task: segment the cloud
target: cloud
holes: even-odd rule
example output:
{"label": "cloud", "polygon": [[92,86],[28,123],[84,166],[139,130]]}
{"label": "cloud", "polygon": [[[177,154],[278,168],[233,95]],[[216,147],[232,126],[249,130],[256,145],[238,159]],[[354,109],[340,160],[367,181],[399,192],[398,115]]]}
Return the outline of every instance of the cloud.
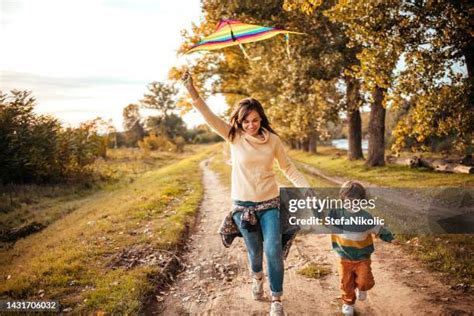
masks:
{"label": "cloud", "polygon": [[70,77],[48,76],[28,73],[9,71],[2,71],[0,81],[3,87],[7,86],[18,87],[32,87],[32,91],[35,88],[45,89],[54,88],[66,89],[83,88],[116,85],[134,85],[139,84],[143,85],[147,83],[142,80],[113,77]]}

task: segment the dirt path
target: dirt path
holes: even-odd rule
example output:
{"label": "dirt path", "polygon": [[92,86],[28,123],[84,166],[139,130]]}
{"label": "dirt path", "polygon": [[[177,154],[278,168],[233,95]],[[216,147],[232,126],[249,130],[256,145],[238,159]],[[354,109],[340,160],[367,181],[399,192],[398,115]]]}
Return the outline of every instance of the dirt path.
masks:
{"label": "dirt path", "polygon": [[[228,211],[231,204],[229,190],[221,185],[216,174],[208,168],[207,162],[203,162],[205,194],[195,232],[190,239],[189,251],[183,259],[186,269],[181,273],[168,291],[159,293],[158,299],[162,306],[156,314],[173,315],[265,315],[269,313],[270,301],[253,301],[250,292],[250,283],[245,246],[240,238],[227,250],[221,243],[217,231],[221,221]],[[437,276],[428,272],[394,246],[377,242],[372,268],[377,283],[369,293],[367,302],[356,302],[356,313],[366,315],[450,315],[469,314],[473,309],[473,302],[455,297],[455,292],[439,281]],[[337,259],[330,249],[330,243],[328,235],[305,235],[297,238],[288,258],[285,262],[284,305],[286,315],[340,315],[339,286],[337,272]],[[309,279],[297,274],[297,270],[306,264],[309,260],[330,266],[332,273],[320,280]],[[266,279],[265,290],[268,298],[269,288]]]}

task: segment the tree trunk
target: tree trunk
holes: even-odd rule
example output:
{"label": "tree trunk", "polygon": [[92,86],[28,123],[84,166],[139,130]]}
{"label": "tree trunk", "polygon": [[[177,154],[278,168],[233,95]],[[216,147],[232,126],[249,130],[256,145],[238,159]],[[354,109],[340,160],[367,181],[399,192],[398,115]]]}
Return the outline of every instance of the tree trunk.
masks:
{"label": "tree trunk", "polygon": [[296,143],[297,147],[297,150],[302,150],[303,148],[301,139],[300,141],[299,139]]}
{"label": "tree trunk", "polygon": [[318,137],[316,133],[312,134],[311,134],[309,139],[308,150],[311,153],[317,153],[317,145]]}
{"label": "tree trunk", "polygon": [[373,103],[371,104],[371,108],[369,126],[369,133],[368,156],[366,164],[369,166],[385,166],[384,156],[385,142],[384,144],[385,121],[385,114],[386,110],[383,106],[383,102],[384,96],[386,90],[376,85],[373,95]]}
{"label": "tree trunk", "polygon": [[295,139],[291,139],[290,144],[290,148],[293,149],[298,149],[298,143]]}
{"label": "tree trunk", "polygon": [[472,82],[474,81],[473,79],[474,73],[474,53],[472,50],[474,49],[474,45],[471,44],[470,47],[466,48],[463,53],[465,58],[466,66],[468,74],[469,81]]}
{"label": "tree trunk", "polygon": [[346,92],[348,124],[348,141],[349,145],[348,152],[348,159],[353,160],[364,159],[363,155],[362,146],[362,131],[361,118],[359,110],[360,102],[359,89],[360,85],[357,79],[350,77],[345,77],[347,88]]}
{"label": "tree trunk", "polygon": [[[468,76],[469,89],[468,92],[469,96],[468,100],[473,100],[474,96],[474,45],[471,41],[471,44],[463,51],[465,59]],[[473,109],[474,107],[474,102],[470,101],[468,101],[470,105],[471,109]]]}
{"label": "tree trunk", "polygon": [[348,152],[348,156],[349,160],[355,160],[364,159],[362,148],[362,128],[360,112],[358,109],[354,111],[348,111],[347,116],[348,114],[348,146],[349,144]]}
{"label": "tree trunk", "polygon": [[302,150],[306,152],[309,152],[309,146],[310,140],[308,137],[304,139],[301,144],[302,146]]}

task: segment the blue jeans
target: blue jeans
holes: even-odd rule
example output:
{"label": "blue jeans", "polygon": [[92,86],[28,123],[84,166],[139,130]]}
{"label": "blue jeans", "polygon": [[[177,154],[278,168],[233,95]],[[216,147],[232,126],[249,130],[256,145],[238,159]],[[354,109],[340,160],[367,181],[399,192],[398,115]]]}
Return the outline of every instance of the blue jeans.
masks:
{"label": "blue jeans", "polygon": [[[254,274],[262,271],[263,251],[266,257],[270,288],[273,296],[281,296],[283,292],[282,288],[283,284],[284,270],[282,252],[282,238],[280,224],[280,214],[278,209],[274,208],[257,212],[256,213],[261,229],[253,232],[251,232],[246,229],[241,228],[241,216],[242,212],[235,212],[232,218],[239,228],[247,247],[248,257],[251,269]],[[235,205],[250,206],[255,205],[255,202],[250,202],[234,201]]]}

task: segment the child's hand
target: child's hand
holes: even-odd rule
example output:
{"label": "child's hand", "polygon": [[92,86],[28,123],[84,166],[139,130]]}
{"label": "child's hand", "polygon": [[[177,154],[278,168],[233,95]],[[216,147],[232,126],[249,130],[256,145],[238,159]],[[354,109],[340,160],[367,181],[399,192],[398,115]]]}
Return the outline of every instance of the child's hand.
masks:
{"label": "child's hand", "polygon": [[394,239],[390,242],[394,245],[399,246],[401,244],[400,241],[399,241],[395,239]]}

